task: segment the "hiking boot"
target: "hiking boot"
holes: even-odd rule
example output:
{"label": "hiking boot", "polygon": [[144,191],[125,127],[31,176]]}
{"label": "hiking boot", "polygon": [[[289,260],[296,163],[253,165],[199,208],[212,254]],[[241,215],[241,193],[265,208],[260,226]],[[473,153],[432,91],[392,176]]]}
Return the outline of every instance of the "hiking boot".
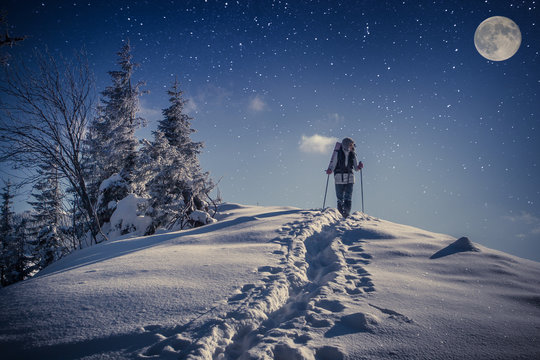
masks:
{"label": "hiking boot", "polygon": [[347,218],[350,214],[351,209],[352,205],[352,202],[348,200],[344,201],[343,210],[342,214],[344,218]]}

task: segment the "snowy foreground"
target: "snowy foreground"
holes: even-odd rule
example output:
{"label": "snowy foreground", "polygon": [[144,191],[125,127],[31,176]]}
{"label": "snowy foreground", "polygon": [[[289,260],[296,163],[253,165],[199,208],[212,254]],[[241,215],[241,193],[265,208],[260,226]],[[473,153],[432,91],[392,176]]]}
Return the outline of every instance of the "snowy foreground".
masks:
{"label": "snowy foreground", "polygon": [[0,358],[5,359],[278,359],[512,359],[517,358],[540,359],[540,264],[486,248],[468,241],[382,220],[358,213],[343,221],[334,209],[321,211],[274,207],[253,207],[228,204],[223,206],[220,221],[202,228],[150,236],[115,240],[74,253],[49,267],[32,279],[0,290]]}

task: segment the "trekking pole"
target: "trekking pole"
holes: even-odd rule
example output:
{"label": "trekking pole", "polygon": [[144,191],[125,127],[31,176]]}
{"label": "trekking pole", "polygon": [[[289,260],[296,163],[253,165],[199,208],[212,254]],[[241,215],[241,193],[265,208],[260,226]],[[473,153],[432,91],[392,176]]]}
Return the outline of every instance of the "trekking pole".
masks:
{"label": "trekking pole", "polygon": [[362,209],[362,213],[364,213],[364,203],[363,186],[363,180],[362,169],[360,169],[361,181],[361,195]]}
{"label": "trekking pole", "polygon": [[329,175],[328,173],[327,178],[326,187],[324,199],[323,204],[323,210],[325,209],[325,205],[327,193],[328,186],[330,173]]}

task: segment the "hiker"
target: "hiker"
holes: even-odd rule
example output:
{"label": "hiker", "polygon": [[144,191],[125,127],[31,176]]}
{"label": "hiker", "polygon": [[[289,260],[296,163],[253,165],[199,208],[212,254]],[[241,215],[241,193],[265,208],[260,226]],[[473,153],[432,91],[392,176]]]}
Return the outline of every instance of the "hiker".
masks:
{"label": "hiker", "polygon": [[357,171],[363,169],[363,163],[357,161],[357,157],[355,151],[355,142],[350,138],[347,137],[342,140],[341,144],[337,143],[331,158],[330,163],[326,172],[328,175],[334,172],[334,177],[337,201],[337,206],[338,210],[345,218],[349,216],[351,210],[353,187],[355,180],[353,170]]}

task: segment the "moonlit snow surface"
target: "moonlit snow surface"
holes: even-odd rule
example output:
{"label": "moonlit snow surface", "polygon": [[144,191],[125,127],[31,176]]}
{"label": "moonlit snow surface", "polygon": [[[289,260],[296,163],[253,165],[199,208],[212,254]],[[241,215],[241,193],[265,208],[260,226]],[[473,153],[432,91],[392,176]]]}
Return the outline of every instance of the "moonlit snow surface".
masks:
{"label": "moonlit snow surface", "polygon": [[514,55],[519,49],[521,42],[521,33],[519,27],[511,19],[500,16],[494,16],[483,21],[478,27],[474,36],[474,40],[476,48],[480,54],[488,60],[497,61],[503,61],[508,59]]}
{"label": "moonlit snow surface", "polygon": [[464,237],[460,239],[382,220],[357,212],[344,221],[335,210],[303,210],[287,207],[261,207],[226,204],[222,208],[219,222],[201,228],[144,237],[118,239],[76,252],[50,266],[34,278],[0,290],[0,353],[4,359],[337,359],[540,358],[540,264],[483,247]]}

